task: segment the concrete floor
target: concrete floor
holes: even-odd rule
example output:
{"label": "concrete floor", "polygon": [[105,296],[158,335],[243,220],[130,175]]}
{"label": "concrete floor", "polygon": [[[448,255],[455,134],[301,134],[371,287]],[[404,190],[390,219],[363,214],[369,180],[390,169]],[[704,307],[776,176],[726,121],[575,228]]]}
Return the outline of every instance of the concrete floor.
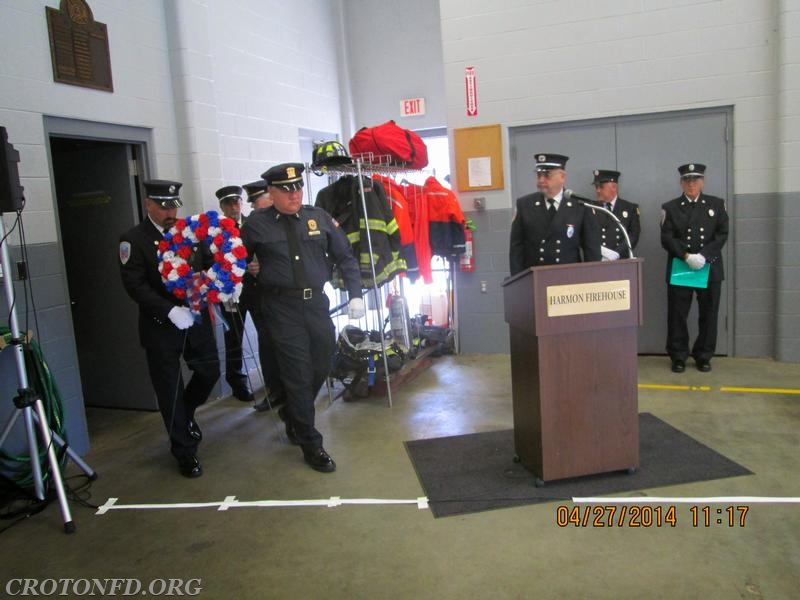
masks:
{"label": "concrete floor", "polygon": [[[136,578],[146,587],[155,579],[201,579],[203,598],[692,598],[769,599],[798,598],[800,586],[800,504],[752,504],[744,527],[692,528],[688,507],[678,507],[676,528],[558,528],[555,502],[438,519],[413,505],[213,509],[113,510],[103,515],[72,502],[71,507],[78,532],[65,536],[57,504],[0,536],[1,597],[10,578]],[[120,505],[137,503],[218,502],[231,495],[241,500],[356,498],[411,499],[424,495],[403,445],[404,440],[512,428],[509,358],[504,355],[440,357],[414,381],[395,390],[393,409],[381,398],[329,405],[325,397],[318,401],[318,425],[339,468],[334,474],[319,474],[305,466],[299,450],[285,442],[277,419],[230,398],[211,401],[197,413],[205,435],[200,456],[206,474],[192,481],[179,476],[166,445],[159,414],[91,409],[87,412],[93,449],[86,459],[99,474],[88,501],[98,505],[115,496]],[[633,492],[629,495],[690,496],[800,496],[800,394],[721,392],[720,386],[800,389],[800,365],[761,360],[717,358],[711,374],[699,374],[690,363],[685,374],[672,374],[665,357],[640,357],[639,384],[695,386],[684,390],[640,388],[639,406],[753,471],[755,475]]]}

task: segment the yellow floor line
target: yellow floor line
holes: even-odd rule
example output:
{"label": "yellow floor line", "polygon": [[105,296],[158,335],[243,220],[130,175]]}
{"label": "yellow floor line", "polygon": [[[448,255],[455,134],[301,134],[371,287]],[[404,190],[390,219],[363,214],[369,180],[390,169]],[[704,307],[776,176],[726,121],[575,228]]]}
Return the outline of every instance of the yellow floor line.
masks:
{"label": "yellow floor line", "polygon": [[673,390],[690,391],[711,391],[711,386],[700,386],[678,385],[654,384],[638,384],[638,388],[643,389]]}
{"label": "yellow floor line", "polygon": [[[800,389],[784,388],[766,388],[744,387],[721,386],[718,391],[725,392],[754,393],[771,394],[785,394],[800,395]],[[666,384],[638,384],[639,389],[669,390],[678,391],[699,391],[703,392],[712,391],[711,386],[670,385]]]}
{"label": "yellow floor line", "polygon": [[719,391],[728,392],[760,393],[785,394],[800,394],[800,389],[763,388],[739,387],[728,387],[722,386]]}

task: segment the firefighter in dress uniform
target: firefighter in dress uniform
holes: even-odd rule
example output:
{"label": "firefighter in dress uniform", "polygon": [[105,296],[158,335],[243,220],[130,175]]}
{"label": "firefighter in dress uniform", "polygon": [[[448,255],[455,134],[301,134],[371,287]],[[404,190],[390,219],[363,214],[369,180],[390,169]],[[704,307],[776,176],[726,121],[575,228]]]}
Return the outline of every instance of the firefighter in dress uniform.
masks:
{"label": "firefighter in dress uniform", "polygon": [[[122,281],[127,292],[139,306],[139,330],[140,342],[146,353],[149,372],[163,420],[170,439],[171,451],[177,460],[180,473],[188,478],[202,476],[202,467],[197,457],[197,449],[203,434],[195,420],[195,409],[206,401],[220,375],[217,346],[207,310],[196,320],[188,307],[165,288],[158,269],[157,248],[165,232],[174,225],[178,206],[183,206],[178,194],[182,183],[163,180],[144,181],[147,217],[120,237],[119,256]],[[210,254],[197,251],[191,261],[196,272],[211,265]],[[192,373],[189,383],[184,386],[180,360],[182,356]],[[203,256],[208,264],[198,265]]]}
{"label": "firefighter in dress uniform", "polygon": [[[255,410],[261,412],[267,411],[286,403],[286,394],[281,383],[278,365],[274,350],[271,345],[267,331],[268,323],[261,318],[260,303],[257,278],[260,268],[258,260],[254,258],[249,263],[243,282],[242,292],[240,298],[240,306],[251,314],[257,334],[259,358],[266,394],[264,399],[254,406]],[[268,192],[266,180],[260,179],[243,185],[247,195],[247,199],[251,206],[252,212],[270,207],[273,203]]]}
{"label": "firefighter in dress uniform", "polygon": [[530,267],[601,260],[600,232],[592,209],[573,199],[564,199],[564,186],[566,179],[565,165],[569,157],[557,154],[539,154],[536,158],[536,175],[538,192],[518,198],[510,236],[510,271],[512,276]]}
{"label": "firefighter in dress uniform", "polygon": [[314,401],[331,367],[335,346],[334,326],[329,314],[329,301],[322,288],[331,277],[333,264],[337,265],[344,278],[349,295],[348,315],[352,319],[361,318],[365,313],[358,262],[352,254],[346,237],[331,216],[324,210],[303,204],[303,165],[299,163],[286,163],[272,167],[262,175],[266,182],[274,206],[251,214],[243,233],[243,240],[250,256],[256,256],[260,266],[258,281],[261,303],[261,316],[268,324],[267,331],[278,360],[281,380],[287,395],[287,402],[278,412],[284,421],[289,441],[302,447],[304,458],[311,468],[323,472],[333,472],[337,466],[323,447],[321,434],[315,427]]}
{"label": "firefighter in dress uniform", "polygon": [[[728,238],[729,219],[723,199],[702,193],[706,166],[698,163],[682,165],[678,168],[683,195],[662,205],[661,244],[668,254],[666,273],[668,300],[668,316],[666,350],[671,359],[672,372],[680,373],[685,370],[685,362],[690,353],[687,320],[693,296],[697,297],[699,331],[690,351],[700,372],[711,371],[711,360],[715,353],[717,334],[717,324],[722,282],[724,278],[722,250]],[[697,288],[670,284],[672,265],[675,258],[684,261],[692,271],[702,269],[706,264],[710,265],[707,288]]]}
{"label": "firefighter in dress uniform", "polygon": [[[250,388],[243,358],[243,351],[242,347],[246,309],[241,302],[226,302],[223,306],[227,323],[227,328],[224,332],[225,356],[225,379],[230,386],[234,397],[243,402],[254,402],[254,397]],[[219,189],[215,193],[224,216],[231,219],[236,223],[236,227],[240,230],[246,218],[241,212],[241,204],[244,193],[243,187],[237,186],[226,186]]]}
{"label": "firefighter in dress uniform", "polygon": [[[593,172],[593,183],[598,203],[604,208],[610,211],[617,217],[627,233],[630,240],[631,248],[636,248],[640,234],[640,213],[638,205],[618,197],[619,180],[622,174],[618,171],[597,169]],[[600,211],[595,211],[600,229],[601,241],[601,252],[603,260],[610,261],[622,258],[630,258],[630,253],[624,235],[619,226],[610,216]]]}

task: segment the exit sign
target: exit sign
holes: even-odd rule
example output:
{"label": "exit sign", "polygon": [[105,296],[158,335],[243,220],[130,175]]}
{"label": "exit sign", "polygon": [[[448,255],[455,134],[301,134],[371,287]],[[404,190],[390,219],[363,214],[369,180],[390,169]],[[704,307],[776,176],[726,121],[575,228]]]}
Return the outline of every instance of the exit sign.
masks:
{"label": "exit sign", "polygon": [[425,98],[412,98],[410,99],[405,99],[400,101],[401,113],[402,117],[416,116],[425,115]]}

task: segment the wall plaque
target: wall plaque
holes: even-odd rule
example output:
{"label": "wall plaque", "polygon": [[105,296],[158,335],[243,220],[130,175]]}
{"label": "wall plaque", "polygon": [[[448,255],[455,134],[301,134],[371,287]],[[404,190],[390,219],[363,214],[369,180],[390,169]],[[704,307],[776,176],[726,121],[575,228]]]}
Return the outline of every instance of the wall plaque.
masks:
{"label": "wall plaque", "polygon": [[105,24],[94,21],[91,9],[84,0],[61,0],[59,9],[46,8],[54,81],[63,83],[113,92],[113,87],[107,29]]}

